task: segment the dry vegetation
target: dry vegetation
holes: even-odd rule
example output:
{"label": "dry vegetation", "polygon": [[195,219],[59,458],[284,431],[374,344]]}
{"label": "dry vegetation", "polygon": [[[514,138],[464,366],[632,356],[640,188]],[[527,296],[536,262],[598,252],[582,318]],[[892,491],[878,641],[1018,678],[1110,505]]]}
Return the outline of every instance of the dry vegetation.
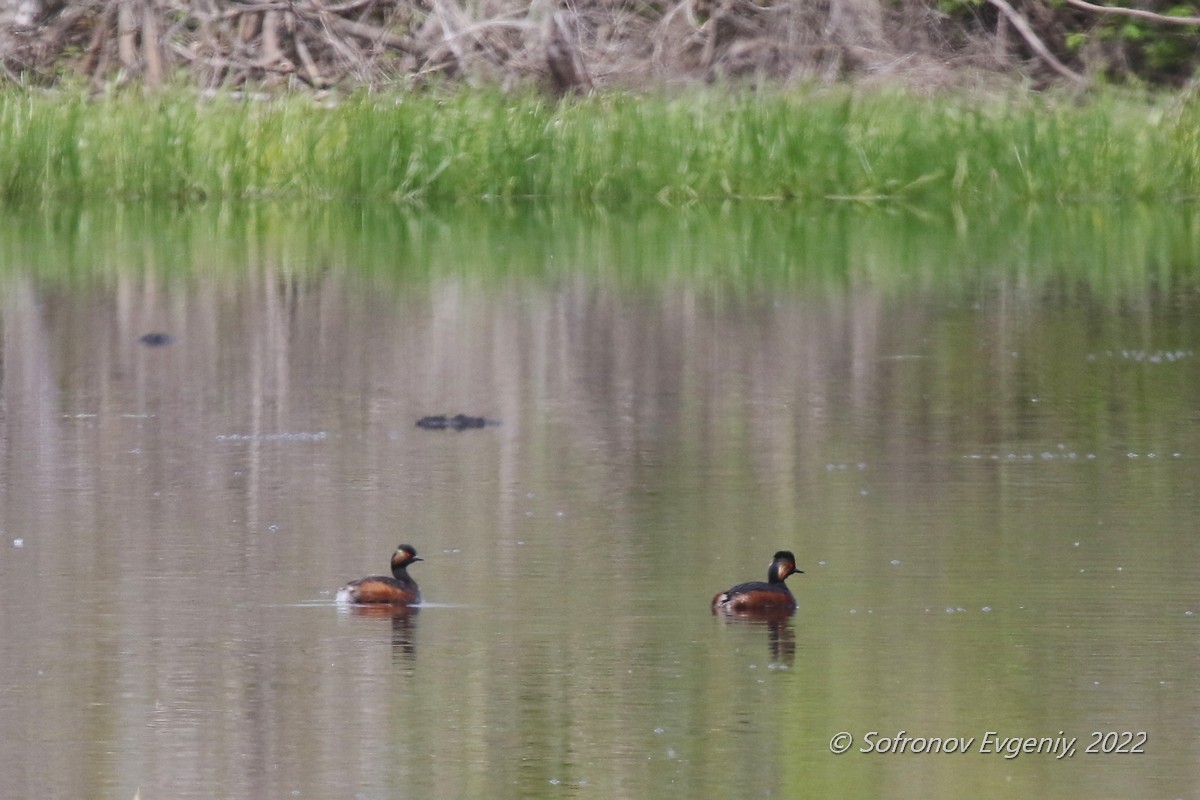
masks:
{"label": "dry vegetation", "polygon": [[190,0],[0,0],[0,52],[6,81],[43,86],[74,78],[96,87],[133,82],[154,86],[183,81],[206,89],[308,87],[320,89],[444,82],[511,87],[532,84],[561,93],[606,86],[635,87],[686,82],[761,80],[779,81],[886,80],[926,87],[965,83],[983,75],[1024,75],[1039,79],[1082,81],[1089,50],[1065,48],[1064,12],[1091,21],[1109,19],[1106,13],[1073,6],[1053,9],[1038,1],[1015,6],[1004,0],[934,2],[927,0],[583,0],[574,3],[516,0]]}

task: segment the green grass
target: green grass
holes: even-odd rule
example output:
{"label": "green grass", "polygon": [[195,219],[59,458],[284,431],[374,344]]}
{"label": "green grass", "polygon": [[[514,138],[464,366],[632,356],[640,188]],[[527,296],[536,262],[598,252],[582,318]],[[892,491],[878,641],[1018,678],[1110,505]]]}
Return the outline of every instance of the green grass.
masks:
{"label": "green grass", "polygon": [[263,199],[427,202],[530,197],[615,204],[650,199],[672,204],[731,199],[870,202],[975,207],[1014,203],[1098,201],[1178,202],[1200,198],[1200,103],[1188,100],[1138,99],[1101,95],[1084,101],[1022,96],[1005,99],[929,98],[838,89],[756,93],[706,90],[675,97],[606,95],[558,103],[539,97],[476,93],[357,96],[326,106],[302,96],[258,102],[223,98],[203,100],[183,91],[157,98],[0,93],[0,201],[10,206],[110,199],[168,201]]}

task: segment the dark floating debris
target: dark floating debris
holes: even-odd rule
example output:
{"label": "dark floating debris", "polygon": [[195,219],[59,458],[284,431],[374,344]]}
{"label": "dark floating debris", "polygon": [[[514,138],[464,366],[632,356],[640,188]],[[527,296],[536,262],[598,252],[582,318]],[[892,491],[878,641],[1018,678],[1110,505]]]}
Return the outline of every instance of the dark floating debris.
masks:
{"label": "dark floating debris", "polygon": [[174,342],[174,337],[168,333],[160,332],[150,332],[139,337],[138,341],[143,344],[150,347],[160,347],[169,345]]}
{"label": "dark floating debris", "polygon": [[448,429],[458,431],[481,428],[489,426],[496,426],[501,423],[497,420],[493,420],[482,417],[477,417],[458,414],[453,416],[439,415],[421,417],[416,423],[417,427],[429,430],[444,430]]}

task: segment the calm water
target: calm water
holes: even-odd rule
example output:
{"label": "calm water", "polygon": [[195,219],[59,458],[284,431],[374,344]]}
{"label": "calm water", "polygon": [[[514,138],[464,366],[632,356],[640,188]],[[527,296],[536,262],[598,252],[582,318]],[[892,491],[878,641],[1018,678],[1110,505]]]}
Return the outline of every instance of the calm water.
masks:
{"label": "calm water", "polygon": [[[343,210],[294,219],[287,210],[215,210],[176,220],[120,210],[6,222],[0,233],[0,775],[11,798],[846,797],[1194,797],[1200,789],[1200,537],[1200,254],[1197,217],[1127,208],[984,222],[851,211],[823,218],[771,208],[610,215],[494,210],[429,214]],[[783,624],[728,622],[710,616],[709,597],[736,582],[764,577],[771,552],[797,551],[799,612]],[[413,542],[426,560],[413,568],[428,605],[402,617],[335,608],[332,593],[345,580],[383,571],[397,542]],[[1077,738],[1074,755],[992,753],[1009,737]],[[501,425],[458,433],[416,429],[423,414],[484,414]],[[1119,741],[1144,753],[1085,753],[1096,732],[1146,734]],[[831,754],[831,737],[852,734],[850,753]],[[167,331],[171,344],[148,348],[137,337]]]}

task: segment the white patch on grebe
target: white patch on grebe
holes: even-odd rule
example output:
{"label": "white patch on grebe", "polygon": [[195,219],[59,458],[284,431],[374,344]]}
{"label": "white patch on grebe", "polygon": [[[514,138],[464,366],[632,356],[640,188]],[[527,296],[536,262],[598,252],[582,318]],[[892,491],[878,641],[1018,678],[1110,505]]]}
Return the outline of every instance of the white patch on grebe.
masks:
{"label": "white patch on grebe", "polygon": [[356,604],[353,596],[351,587],[347,586],[339,588],[335,597],[335,602],[341,604]]}

